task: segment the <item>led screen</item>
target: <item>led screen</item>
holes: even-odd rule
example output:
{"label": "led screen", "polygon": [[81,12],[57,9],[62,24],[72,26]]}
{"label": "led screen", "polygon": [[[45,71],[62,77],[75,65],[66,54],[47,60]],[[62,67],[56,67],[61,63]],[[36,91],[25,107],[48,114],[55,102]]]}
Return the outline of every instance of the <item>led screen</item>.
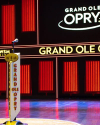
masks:
{"label": "led screen", "polygon": [[45,44],[64,43],[68,43],[85,42],[95,42],[100,41],[100,0],[99,2],[90,0],[68,0],[39,0],[39,36],[40,44]]}

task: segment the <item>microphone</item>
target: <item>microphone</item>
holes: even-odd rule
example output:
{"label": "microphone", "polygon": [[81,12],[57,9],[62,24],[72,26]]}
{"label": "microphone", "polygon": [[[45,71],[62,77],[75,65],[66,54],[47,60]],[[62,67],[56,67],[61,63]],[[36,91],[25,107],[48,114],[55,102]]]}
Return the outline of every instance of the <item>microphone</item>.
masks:
{"label": "microphone", "polygon": [[19,41],[17,38],[13,41],[11,42],[15,43]]}
{"label": "microphone", "polygon": [[19,40],[17,38],[13,41],[12,42],[13,49],[12,50],[14,54],[14,43],[17,43]]}

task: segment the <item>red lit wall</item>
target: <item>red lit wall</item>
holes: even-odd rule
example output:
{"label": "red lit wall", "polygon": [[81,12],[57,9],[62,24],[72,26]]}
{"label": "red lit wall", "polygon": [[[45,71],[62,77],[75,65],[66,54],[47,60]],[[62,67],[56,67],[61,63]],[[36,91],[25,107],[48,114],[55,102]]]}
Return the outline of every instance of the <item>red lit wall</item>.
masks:
{"label": "red lit wall", "polygon": [[39,91],[53,91],[53,61],[39,61]]}
{"label": "red lit wall", "polygon": [[6,62],[2,63],[0,63],[0,91],[6,91]]}
{"label": "red lit wall", "polygon": [[100,61],[86,61],[86,92],[96,92],[100,91]]}
{"label": "red lit wall", "polygon": [[22,0],[22,32],[31,31],[35,31],[35,0]]}
{"label": "red lit wall", "polygon": [[15,5],[6,5],[4,6],[3,4],[2,9],[2,19],[1,17],[2,21],[2,44],[12,44],[12,42],[15,38]]}
{"label": "red lit wall", "polygon": [[64,68],[63,66],[64,70],[64,80],[63,78],[64,84],[64,89],[63,87],[64,92],[77,92],[78,90],[78,79],[77,81],[78,77],[77,64],[77,62],[64,62]]}
{"label": "red lit wall", "polygon": [[21,89],[20,90],[21,94],[31,94],[31,90],[30,81],[30,65],[21,65],[20,68],[20,85]]}

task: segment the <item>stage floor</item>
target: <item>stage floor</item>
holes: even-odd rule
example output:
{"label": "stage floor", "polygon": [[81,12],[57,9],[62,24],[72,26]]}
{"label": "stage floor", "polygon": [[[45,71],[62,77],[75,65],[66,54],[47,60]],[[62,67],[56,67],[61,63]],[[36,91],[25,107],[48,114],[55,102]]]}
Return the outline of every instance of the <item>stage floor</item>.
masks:
{"label": "stage floor", "polygon": [[[78,123],[82,125],[99,125],[100,123],[100,101],[76,100],[59,100],[55,99],[57,100],[21,100],[21,110],[17,117],[18,118],[33,118],[37,120],[37,117],[41,122],[41,119],[50,119],[63,120],[73,122]],[[8,100],[0,100],[0,118],[9,118],[8,109]]]}

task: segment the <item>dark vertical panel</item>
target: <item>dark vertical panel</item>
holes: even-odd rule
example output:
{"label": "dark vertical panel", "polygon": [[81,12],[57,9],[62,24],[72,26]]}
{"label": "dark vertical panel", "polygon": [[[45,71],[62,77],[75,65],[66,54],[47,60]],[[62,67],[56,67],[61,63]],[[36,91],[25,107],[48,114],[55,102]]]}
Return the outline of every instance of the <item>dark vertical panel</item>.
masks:
{"label": "dark vertical panel", "polygon": [[22,7],[23,5],[22,10],[22,26],[23,32],[25,29],[25,21],[23,21],[25,16],[25,8],[24,10],[25,6],[23,1],[22,4],[23,4]]}
{"label": "dark vertical panel", "polygon": [[22,73],[21,71],[22,75],[22,84],[21,82],[22,88],[22,94],[24,91],[23,85],[24,79],[24,74],[23,76],[24,70],[23,72],[24,69],[22,64]]}
{"label": "dark vertical panel", "polygon": [[26,86],[26,90],[25,88],[26,92],[24,93],[30,93],[29,88],[30,84],[29,86],[30,82],[29,84],[29,78],[30,74],[28,77],[28,75],[30,71],[28,71],[28,66],[30,65],[25,65],[25,76]]}
{"label": "dark vertical panel", "polygon": [[35,31],[35,0],[22,0],[22,32],[33,31]]}
{"label": "dark vertical panel", "polygon": [[31,10],[30,8],[32,7],[30,7],[31,1],[29,0],[29,5],[28,3],[29,11],[29,29],[31,29],[31,24],[30,26],[31,22],[30,19],[31,21],[31,14],[30,16]]}
{"label": "dark vertical panel", "polygon": [[68,65],[69,72],[68,75],[69,73],[69,84],[68,82],[69,86],[69,92],[70,90],[70,73],[71,75],[70,70],[70,62],[68,62],[69,67]]}
{"label": "dark vertical panel", "polygon": [[45,63],[44,61],[44,73],[45,71],[44,76],[45,74],[44,79],[44,90],[47,90],[48,83],[46,86],[46,75],[47,77],[46,70],[46,64],[49,62]]}
{"label": "dark vertical panel", "polygon": [[20,64],[20,94],[22,91],[22,83],[21,85],[22,81],[22,73],[21,75],[22,69],[21,70],[22,66]]}
{"label": "dark vertical panel", "polygon": [[75,78],[74,73],[74,61],[72,64],[72,92],[74,89],[74,83],[73,85],[74,81],[74,76]]}
{"label": "dark vertical panel", "polygon": [[[48,69],[48,71],[46,75],[46,81],[49,84],[46,86],[46,89],[48,90],[50,88],[51,89],[51,84],[49,83],[49,80],[47,80],[47,79],[50,79],[50,75],[48,74],[50,72],[49,69],[51,68],[49,64],[49,67],[48,67],[49,62],[46,63],[46,69]],[[50,68],[49,68],[50,67]],[[46,84],[46,83],[45,83]]]}
{"label": "dark vertical panel", "polygon": [[[12,40],[11,36],[12,37],[10,34],[11,34],[11,30],[9,29],[9,42],[12,41],[11,38]],[[9,21],[9,26],[11,26],[12,25],[10,20],[12,15],[11,14],[11,13],[9,13],[9,18],[10,16]],[[11,8],[9,8],[9,11],[11,12]],[[11,43],[9,43],[9,44],[10,44]]]}
{"label": "dark vertical panel", "polygon": [[86,80],[86,91],[88,91],[88,87],[87,83],[89,82],[89,77],[88,66],[88,62],[86,60],[86,77],[87,75]]}
{"label": "dark vertical panel", "polygon": [[99,78],[99,83],[98,81],[99,86],[98,91],[100,90],[100,60],[99,63],[99,68],[98,66],[99,70],[99,74],[98,76]]}
{"label": "dark vertical panel", "polygon": [[93,90],[92,90],[93,92],[95,88],[94,83],[95,81],[96,83],[95,79],[94,74],[96,70],[95,67],[95,61],[93,61],[93,63],[92,68],[93,66],[92,71],[92,75],[93,75],[91,79],[93,82]]}
{"label": "dark vertical panel", "polygon": [[[65,66],[66,68],[65,63],[64,61],[63,66],[63,71],[65,75],[65,68],[64,68]],[[63,80],[65,84],[66,79],[65,81],[65,77],[66,78],[65,76]],[[64,88],[64,92],[66,90],[65,86]]]}
{"label": "dark vertical panel", "polygon": [[23,84],[24,90],[24,94],[26,91],[26,79],[25,74],[26,70],[25,72],[26,68],[25,69],[26,65],[24,65],[24,80]]}
{"label": "dark vertical panel", "polygon": [[[52,88],[52,84],[50,84],[51,82],[51,78],[50,80],[51,76],[51,73],[50,74],[49,76],[48,74],[49,80],[48,78],[48,82],[50,86],[50,91]],[[49,67],[49,63],[48,61],[48,65],[47,65],[49,70],[48,71],[48,72],[52,72],[51,71],[52,69],[52,64],[51,63],[53,62],[50,62],[50,69]],[[49,85],[48,88],[49,90]]]}
{"label": "dark vertical panel", "polygon": [[76,91],[78,91],[78,71],[77,62],[75,62],[76,64]]}
{"label": "dark vertical panel", "polygon": [[53,61],[39,61],[39,91],[53,91]]}
{"label": "dark vertical panel", "polygon": [[[100,75],[100,69],[99,71],[100,67],[99,64],[100,66],[100,61],[86,61],[86,91],[89,92],[95,92],[100,91],[99,85],[100,87],[99,83],[100,85],[100,77],[99,79]],[[87,80],[88,79],[90,80]]]}
{"label": "dark vertical panel", "polygon": [[[65,69],[66,71],[65,70],[65,74],[67,70],[67,91],[70,89],[69,88],[68,81],[69,83],[68,74],[68,61],[67,64],[67,69]],[[66,81],[66,78],[65,76],[65,80]],[[65,85],[66,83],[66,82],[65,82]],[[65,63],[66,65],[66,62]]]}
{"label": "dark vertical panel", "polygon": [[6,91],[6,63],[0,63],[0,91]]}
{"label": "dark vertical panel", "polygon": [[25,93],[25,65],[23,65],[23,93]]}
{"label": "dark vertical panel", "polygon": [[32,22],[33,24],[32,19],[33,17],[32,12],[32,0],[30,0],[31,2],[31,6],[30,7],[31,11],[30,16],[31,16],[31,20],[30,25],[31,23],[31,27],[30,31],[32,31]]}
{"label": "dark vertical panel", "polygon": [[72,61],[71,64],[71,68],[70,66],[71,70],[71,91],[73,91],[72,88],[73,84],[72,86],[73,82],[72,80],[73,78],[73,74],[72,67],[73,69],[72,65]]}
{"label": "dark vertical panel", "polygon": [[74,69],[73,71],[74,67],[73,68],[74,61],[72,64],[72,72],[71,70],[72,74],[72,92],[74,89],[73,90],[74,85],[73,83],[75,82],[73,81],[74,79]]}
{"label": "dark vertical panel", "polygon": [[78,76],[77,71],[77,62],[65,62],[63,63],[64,67],[63,65],[64,71],[63,69],[64,73],[64,78],[63,76],[64,80],[63,79],[64,83],[64,90],[63,88],[64,92],[69,92],[78,91],[77,86],[78,86],[77,83],[78,85],[77,76]]}
{"label": "dark vertical panel", "polygon": [[39,74],[40,72],[39,76],[40,76],[39,80],[39,84],[41,82],[40,86],[40,90],[42,90],[42,70],[43,72],[42,67],[42,62],[38,64],[41,66],[39,68],[40,70]]}
{"label": "dark vertical panel", "polygon": [[44,62],[43,60],[43,72],[42,76],[43,80],[42,85],[43,83],[42,87],[43,85],[43,91],[44,89],[44,83],[45,77],[45,73],[44,69],[45,71]]}
{"label": "dark vertical panel", "polygon": [[76,62],[74,62],[74,79],[75,77],[74,86],[74,90],[76,90],[77,79],[76,76],[77,78],[76,69],[77,71],[76,66]]}
{"label": "dark vertical panel", "polygon": [[26,12],[28,13],[26,13],[27,25],[26,23],[27,29],[25,30],[29,31],[28,26],[29,28],[29,19],[28,18],[29,12],[28,8],[29,4],[28,6],[29,0],[26,0]]}
{"label": "dark vertical panel", "polygon": [[92,61],[90,61],[90,68],[91,66],[90,71],[91,71],[90,74],[91,72],[90,80],[91,82],[90,87],[90,91],[92,91],[92,81],[93,83],[92,78]]}
{"label": "dark vertical panel", "polygon": [[4,6],[3,4],[2,9],[2,44],[12,44],[12,42],[15,38],[15,5],[6,5]]}
{"label": "dark vertical panel", "polygon": [[15,38],[15,6],[13,4],[12,9],[12,34],[9,35],[12,35],[12,41],[11,42],[9,41],[10,44]]}
{"label": "dark vertical panel", "polygon": [[27,69],[28,65],[25,65],[25,76],[26,88],[26,93],[28,93],[28,73]]}
{"label": "dark vertical panel", "polygon": [[100,66],[99,68],[99,60],[98,63],[98,69],[97,67],[98,71],[98,84],[97,88],[98,90],[96,91],[99,91],[99,76],[100,78],[99,70]]}
{"label": "dark vertical panel", "polygon": [[28,93],[32,93],[31,92],[30,86],[31,88],[30,83],[31,85],[30,78],[30,65],[28,65]]}
{"label": "dark vertical panel", "polygon": [[[88,91],[90,91],[90,81],[91,83],[90,78],[90,61],[88,62],[89,64],[89,87]],[[87,82],[87,84],[88,84],[88,83]]]}
{"label": "dark vertical panel", "polygon": [[30,65],[21,65],[20,68],[21,69],[20,72],[20,82],[21,90],[21,94],[31,94],[31,92],[30,88],[31,90],[30,85]]}
{"label": "dark vertical panel", "polygon": [[73,64],[74,69],[73,67],[74,72],[73,70],[74,74],[74,79],[72,80],[76,83],[73,85],[73,90],[75,90],[75,84],[77,84],[76,81],[76,73],[75,62]]}
{"label": "dark vertical panel", "polygon": [[53,89],[53,75],[54,77],[53,68],[53,61],[51,62],[52,64],[52,70],[51,74],[52,78],[51,76],[52,82],[51,81],[52,84],[52,91]]}
{"label": "dark vertical panel", "polygon": [[[5,37],[6,37],[6,41],[4,43],[4,40],[2,39],[3,44],[7,44],[8,38],[8,31],[6,30],[8,30],[7,26],[8,28],[7,22],[8,18],[7,20],[7,6],[6,6],[4,11],[5,21],[5,25],[4,23],[5,27],[5,34],[6,32],[5,36],[3,34],[3,38]],[[2,23],[3,25],[3,22]]]}
{"label": "dark vertical panel", "polygon": [[97,60],[96,62],[96,66],[95,64],[96,70],[96,87],[94,82],[94,86],[97,92],[98,88],[97,90],[98,78],[97,80],[98,75],[97,72],[98,74],[97,69]]}

